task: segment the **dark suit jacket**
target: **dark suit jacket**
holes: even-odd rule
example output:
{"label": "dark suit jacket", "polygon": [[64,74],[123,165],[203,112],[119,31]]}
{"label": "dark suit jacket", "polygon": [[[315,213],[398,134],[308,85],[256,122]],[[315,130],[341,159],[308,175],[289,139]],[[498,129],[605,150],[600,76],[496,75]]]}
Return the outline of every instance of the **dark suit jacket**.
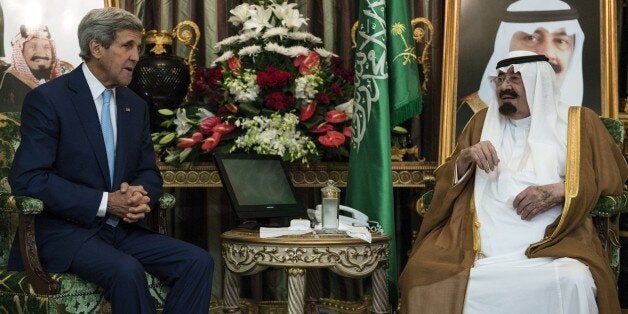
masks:
{"label": "dark suit jacket", "polygon": [[[16,153],[9,176],[9,181],[13,194],[33,197],[44,201],[44,212],[35,218],[36,238],[40,259],[46,272],[63,272],[68,269],[75,253],[85,240],[94,235],[103,224],[104,219],[96,216],[103,192],[117,190],[122,182],[144,186],[153,202],[162,192],[162,180],[155,163],[155,155],[149,129],[149,116],[146,102],[126,87],[116,87],[117,127],[116,156],[113,189],[110,189],[109,172],[104,142],[96,108],[81,66],[73,71],[34,89],[26,95],[21,116],[21,143]],[[8,269],[22,269],[22,264],[17,243],[15,240],[9,259]]]}

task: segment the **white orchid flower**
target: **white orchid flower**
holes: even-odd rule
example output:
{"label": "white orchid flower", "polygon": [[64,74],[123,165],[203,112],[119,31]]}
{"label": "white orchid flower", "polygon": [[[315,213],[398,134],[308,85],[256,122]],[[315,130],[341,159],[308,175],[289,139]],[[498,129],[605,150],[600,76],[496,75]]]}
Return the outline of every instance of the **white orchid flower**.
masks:
{"label": "white orchid flower", "polygon": [[251,14],[251,7],[248,3],[244,3],[240,5],[229,11],[232,15],[228,20],[228,22],[231,22],[234,26],[238,26],[244,23],[250,18]]}
{"label": "white orchid flower", "polygon": [[193,121],[188,118],[186,114],[186,110],[183,108],[179,108],[176,112],[176,117],[173,122],[177,126],[176,130],[178,138],[179,137],[185,134],[191,129]]}
{"label": "white orchid flower", "polygon": [[251,15],[250,19],[244,22],[243,30],[255,30],[258,34],[264,28],[270,28],[274,26],[270,22],[271,16],[272,18],[273,13],[272,9],[255,6],[255,13]]}

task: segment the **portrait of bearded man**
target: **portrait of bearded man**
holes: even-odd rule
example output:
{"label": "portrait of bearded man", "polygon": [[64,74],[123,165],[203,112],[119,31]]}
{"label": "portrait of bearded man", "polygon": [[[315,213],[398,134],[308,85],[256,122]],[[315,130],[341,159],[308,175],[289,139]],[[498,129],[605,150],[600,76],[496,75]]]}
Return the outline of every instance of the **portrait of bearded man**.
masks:
{"label": "portrait of bearded man", "polygon": [[12,46],[11,64],[2,74],[0,78],[0,111],[5,112],[21,112],[22,102],[27,92],[36,87],[50,80],[70,71],[72,67],[69,63],[60,61],[57,56],[56,45],[47,26],[43,25],[32,27],[21,25],[19,31],[11,42]]}

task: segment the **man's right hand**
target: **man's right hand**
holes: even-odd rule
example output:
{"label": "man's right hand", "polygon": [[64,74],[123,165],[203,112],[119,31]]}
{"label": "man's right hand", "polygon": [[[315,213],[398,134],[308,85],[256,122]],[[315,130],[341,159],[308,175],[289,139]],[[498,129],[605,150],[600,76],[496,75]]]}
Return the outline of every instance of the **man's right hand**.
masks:
{"label": "man's right hand", "polygon": [[151,200],[147,195],[147,193],[142,186],[130,186],[126,182],[121,185],[120,191],[110,192],[108,197],[107,212],[121,218],[128,223],[134,223],[144,218],[146,213],[150,212],[150,208],[148,204]]}
{"label": "man's right hand", "polygon": [[494,147],[490,141],[482,141],[461,151],[456,162],[457,169],[457,173],[461,176],[468,171],[470,167],[477,165],[476,166],[487,173],[494,170],[500,161],[497,155],[497,153]]}

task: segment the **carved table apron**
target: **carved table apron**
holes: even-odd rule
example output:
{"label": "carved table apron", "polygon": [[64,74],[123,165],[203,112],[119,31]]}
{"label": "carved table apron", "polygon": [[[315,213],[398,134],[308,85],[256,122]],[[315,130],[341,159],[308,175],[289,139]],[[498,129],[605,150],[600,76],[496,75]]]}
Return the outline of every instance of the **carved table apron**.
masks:
{"label": "carved table apron", "polygon": [[373,292],[373,312],[378,313],[389,313],[386,273],[388,257],[388,237],[384,235],[373,234],[372,243],[338,234],[311,234],[263,239],[259,237],[259,231],[243,230],[231,230],[222,234],[222,255],[225,268],[223,292],[224,302],[224,312],[229,313],[239,312],[239,276],[255,274],[269,267],[281,267],[286,268],[288,275],[288,310],[291,314],[304,312],[305,274],[307,268],[328,268],[337,274],[354,278],[364,277],[372,274]]}

